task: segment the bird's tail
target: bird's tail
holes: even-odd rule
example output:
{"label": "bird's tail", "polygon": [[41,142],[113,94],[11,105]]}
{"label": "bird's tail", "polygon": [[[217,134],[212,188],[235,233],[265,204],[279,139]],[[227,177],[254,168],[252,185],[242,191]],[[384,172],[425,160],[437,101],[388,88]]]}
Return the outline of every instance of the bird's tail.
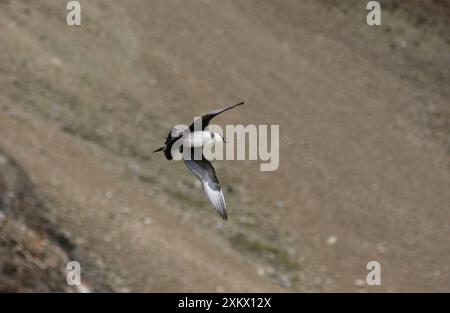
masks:
{"label": "bird's tail", "polygon": [[160,147],[162,148],[159,148],[153,151],[153,153],[163,151],[164,149],[164,147]]}

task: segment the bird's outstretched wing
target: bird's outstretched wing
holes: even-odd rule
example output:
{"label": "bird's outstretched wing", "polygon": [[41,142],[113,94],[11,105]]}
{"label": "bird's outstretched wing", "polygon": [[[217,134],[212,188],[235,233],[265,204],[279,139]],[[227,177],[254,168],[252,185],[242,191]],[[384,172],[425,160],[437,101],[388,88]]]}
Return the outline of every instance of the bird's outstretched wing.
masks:
{"label": "bird's outstretched wing", "polygon": [[170,160],[173,158],[172,151],[172,147],[175,142],[183,137],[183,133],[180,129],[172,128],[171,132],[167,136],[163,147],[157,149],[152,152],[158,152],[163,151],[167,159]]}
{"label": "bird's outstretched wing", "polygon": [[201,160],[184,160],[185,164],[191,171],[201,182],[204,190],[214,208],[221,217],[225,220],[227,220],[226,203],[222,192],[221,187],[212,164],[204,158]]}
{"label": "bird's outstretched wing", "polygon": [[[241,102],[237,104],[236,104],[220,109],[210,112],[206,114],[201,117],[201,123],[202,130],[204,130],[209,124],[212,118],[213,118],[223,112],[231,109],[237,106],[243,105],[244,103],[245,102]],[[189,130],[192,132],[194,131],[194,127],[197,120],[200,119],[200,118],[198,118],[189,126]]]}

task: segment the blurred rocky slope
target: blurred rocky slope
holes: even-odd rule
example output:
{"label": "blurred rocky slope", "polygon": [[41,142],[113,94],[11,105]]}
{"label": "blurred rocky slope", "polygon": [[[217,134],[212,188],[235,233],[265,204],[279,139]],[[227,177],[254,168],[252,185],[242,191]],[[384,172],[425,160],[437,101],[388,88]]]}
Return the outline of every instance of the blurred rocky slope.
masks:
{"label": "blurred rocky slope", "polygon": [[[31,219],[17,219],[32,231],[42,223],[44,237],[49,236],[55,281],[69,251],[48,231],[57,224],[85,254],[91,253],[102,272],[119,272],[129,279],[105,279],[105,284],[126,291],[182,291],[297,290],[359,290],[368,258],[381,257],[387,273],[382,290],[440,290],[447,288],[448,230],[443,224],[448,220],[448,163],[450,127],[448,1],[382,1],[382,27],[372,28],[365,25],[365,1],[306,0],[250,1],[86,1],[82,3],[82,27],[65,26],[65,3],[52,0],[32,1],[0,1],[0,128],[0,146],[23,166],[44,195],[44,204],[24,206]],[[230,208],[230,220],[226,225],[218,221],[195,181],[182,164],[170,163],[151,154],[174,124],[189,123],[192,116],[243,98],[247,105],[218,119],[218,123],[281,124],[281,167],[276,173],[259,173],[254,162],[216,162]],[[19,278],[16,290],[57,290],[62,285],[22,287]],[[42,208],[48,207],[49,218],[38,218]]]}
{"label": "blurred rocky slope", "polygon": [[69,292],[65,279],[65,266],[69,258],[69,254],[73,247],[69,241],[61,234],[56,226],[50,222],[47,215],[48,211],[43,202],[36,193],[35,189],[24,171],[0,150],[0,292]]}

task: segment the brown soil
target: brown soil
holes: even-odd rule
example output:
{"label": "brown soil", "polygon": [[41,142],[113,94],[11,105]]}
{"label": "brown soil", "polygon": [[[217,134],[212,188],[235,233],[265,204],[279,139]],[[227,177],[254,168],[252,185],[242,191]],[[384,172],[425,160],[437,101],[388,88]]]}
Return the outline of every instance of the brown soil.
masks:
{"label": "brown soil", "polygon": [[[68,252],[54,239],[58,265],[71,258],[81,262],[84,281],[95,291],[449,291],[449,278],[450,125],[448,1],[382,1],[382,26],[370,27],[365,23],[366,1],[224,1],[147,1],[143,0],[115,1],[97,0],[82,3],[82,27],[65,26],[65,5],[52,0],[32,1],[0,1],[0,146],[28,175],[41,204],[22,204],[23,209],[32,212],[46,207],[45,220],[73,246]],[[214,162],[230,208],[230,219],[226,224],[217,217],[189,172],[180,161],[170,163],[150,151],[160,146],[168,130],[175,124],[190,122],[195,115],[244,99],[247,104],[216,119],[218,124],[280,124],[280,168],[274,172],[259,172],[259,162],[245,161]],[[364,285],[369,260],[379,260],[382,268],[382,285],[374,288]],[[41,274],[50,277],[49,287],[21,286],[17,290],[73,290],[61,285],[57,274]]]}

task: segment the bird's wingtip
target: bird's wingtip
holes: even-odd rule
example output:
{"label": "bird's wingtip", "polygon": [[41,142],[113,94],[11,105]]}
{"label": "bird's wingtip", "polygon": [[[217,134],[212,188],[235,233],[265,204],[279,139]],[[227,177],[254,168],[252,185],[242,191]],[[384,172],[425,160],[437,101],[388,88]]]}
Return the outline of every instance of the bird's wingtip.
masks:
{"label": "bird's wingtip", "polygon": [[222,211],[224,212],[220,212],[220,216],[221,216],[223,220],[227,221],[228,220],[228,216],[226,211]]}

